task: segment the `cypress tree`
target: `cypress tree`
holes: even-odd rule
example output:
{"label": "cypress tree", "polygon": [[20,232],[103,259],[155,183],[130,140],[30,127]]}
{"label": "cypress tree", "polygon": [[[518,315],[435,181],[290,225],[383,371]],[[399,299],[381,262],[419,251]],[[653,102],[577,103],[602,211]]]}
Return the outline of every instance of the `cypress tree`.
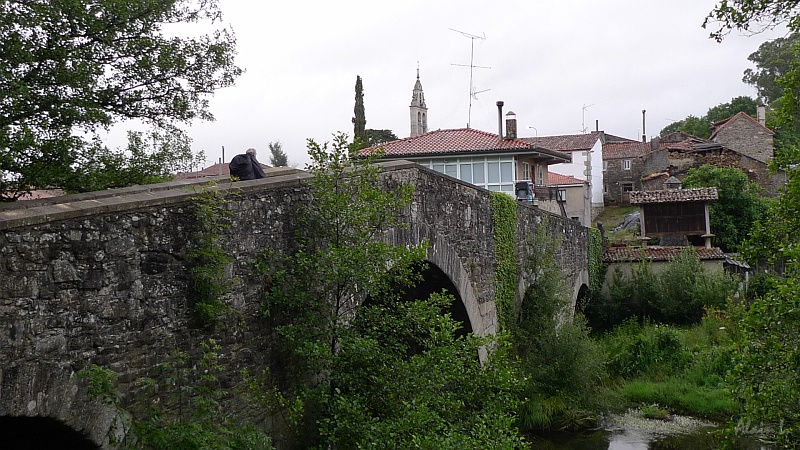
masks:
{"label": "cypress tree", "polygon": [[367,143],[367,138],[365,129],[366,123],[365,112],[363,100],[363,93],[362,80],[360,76],[357,76],[355,88],[355,99],[354,116],[351,121],[354,125],[354,142],[359,140],[363,143]]}

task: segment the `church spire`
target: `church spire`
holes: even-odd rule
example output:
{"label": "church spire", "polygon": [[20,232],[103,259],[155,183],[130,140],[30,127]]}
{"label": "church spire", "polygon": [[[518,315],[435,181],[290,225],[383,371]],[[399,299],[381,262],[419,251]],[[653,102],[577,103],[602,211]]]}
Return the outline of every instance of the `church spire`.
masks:
{"label": "church spire", "polygon": [[412,99],[410,107],[410,119],[411,131],[410,136],[416,136],[428,132],[427,121],[427,107],[425,103],[424,95],[419,76],[419,66],[417,69],[417,76],[412,95]]}

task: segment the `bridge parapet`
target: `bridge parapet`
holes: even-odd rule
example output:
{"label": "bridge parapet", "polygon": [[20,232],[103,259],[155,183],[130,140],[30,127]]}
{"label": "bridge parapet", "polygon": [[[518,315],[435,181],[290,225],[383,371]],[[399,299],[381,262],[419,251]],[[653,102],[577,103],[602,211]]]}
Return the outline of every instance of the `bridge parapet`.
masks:
{"label": "bridge parapet", "polygon": [[[242,368],[263,366],[270,347],[268,325],[258,312],[264,290],[253,265],[261,250],[288,248],[295,231],[297,204],[308,200],[307,173],[298,170],[271,170],[267,179],[232,183],[224,177],[170,183],[57,198],[0,208],[0,343],[0,415],[55,417],[101,442],[114,419],[81,389],[74,373],[94,363],[118,372],[122,391],[135,396],[134,381],[148,375],[177,348],[190,349],[210,333],[193,322],[189,303],[186,254],[195,224],[191,199],[200,188],[212,181],[227,195],[226,205],[234,214],[223,246],[233,261],[228,271],[235,284],[225,299],[238,313],[217,335],[233,376]],[[453,281],[474,332],[480,335],[493,333],[498,329],[494,281],[494,233],[489,192],[406,161],[385,162],[383,180],[387,189],[405,182],[415,186],[415,199],[404,215],[409,228],[391,231],[386,239],[407,245],[429,241],[428,259]],[[520,203],[517,230],[519,264],[525,260],[524,238],[547,216],[550,226],[565,237],[560,261],[572,283],[582,283],[586,265],[587,230],[575,222]]]}

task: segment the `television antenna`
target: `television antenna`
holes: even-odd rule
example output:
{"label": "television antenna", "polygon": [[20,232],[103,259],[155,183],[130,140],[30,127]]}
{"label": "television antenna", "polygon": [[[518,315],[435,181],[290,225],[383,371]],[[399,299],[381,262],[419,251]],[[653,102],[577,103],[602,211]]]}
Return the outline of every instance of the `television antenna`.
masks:
{"label": "television antenna", "polygon": [[585,113],[588,108],[592,106],[594,106],[594,104],[586,105],[584,102],[582,109],[582,128],[581,130],[582,134],[586,134],[587,130],[585,126]]}
{"label": "television antenna", "polygon": [[449,30],[459,33],[471,40],[471,46],[470,61],[469,65],[451,63],[451,65],[470,68],[469,104],[468,115],[467,128],[470,128],[472,102],[473,98],[477,101],[477,94],[489,91],[489,89],[478,91],[473,85],[473,69],[478,68],[491,69],[491,67],[474,65],[474,43],[476,39],[480,39],[481,41],[485,41],[485,32],[483,36],[479,36],[449,28]]}

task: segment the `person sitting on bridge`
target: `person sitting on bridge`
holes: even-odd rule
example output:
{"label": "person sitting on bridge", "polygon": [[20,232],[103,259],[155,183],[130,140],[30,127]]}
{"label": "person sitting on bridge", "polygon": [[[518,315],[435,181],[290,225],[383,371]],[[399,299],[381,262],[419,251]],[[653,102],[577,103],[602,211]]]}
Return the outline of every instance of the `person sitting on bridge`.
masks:
{"label": "person sitting on bridge", "polygon": [[241,154],[234,157],[229,164],[230,175],[237,178],[240,180],[249,180],[265,178],[266,176],[260,164],[256,158],[256,150],[253,148],[248,148],[245,154]]}

